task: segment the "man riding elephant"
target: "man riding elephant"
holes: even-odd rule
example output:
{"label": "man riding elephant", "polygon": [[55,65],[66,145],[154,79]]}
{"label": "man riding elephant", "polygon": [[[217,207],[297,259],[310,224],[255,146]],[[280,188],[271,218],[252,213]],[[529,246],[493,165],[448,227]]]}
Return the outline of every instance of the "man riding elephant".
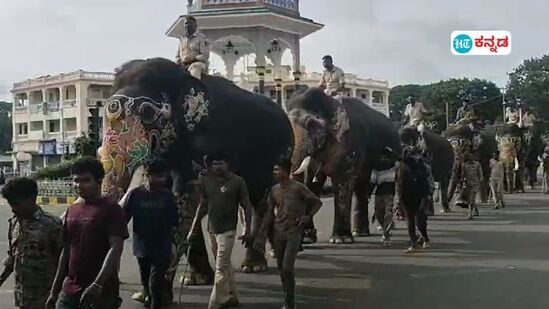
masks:
{"label": "man riding elephant", "polygon": [[405,119],[403,122],[404,126],[416,127],[421,124],[423,124],[425,116],[429,113],[422,103],[416,101],[416,96],[409,96],[407,99],[408,103],[405,108],[404,115]]}
{"label": "man riding elephant", "polygon": [[324,71],[323,71],[319,85],[319,88],[323,90],[328,95],[334,97],[341,97],[345,87],[345,75],[343,70],[333,64],[333,59],[331,55],[327,55],[322,58],[323,62]]}
{"label": "man riding elephant", "polygon": [[[284,111],[267,98],[243,90],[224,78],[205,75],[200,81],[174,62],[160,58],[145,60],[135,60],[122,65],[117,72],[114,84],[114,94],[106,103],[106,124],[103,142],[99,154],[106,171],[103,187],[105,193],[120,198],[127,189],[133,176],[139,174],[140,167],[146,159],[152,156],[160,157],[169,163],[173,179],[173,190],[176,195],[179,209],[179,223],[176,230],[171,265],[167,275],[171,286],[165,290],[172,291],[171,287],[180,256],[189,249],[184,242],[196,213],[197,199],[193,184],[203,168],[204,154],[217,152],[230,153],[232,170],[247,182],[250,199],[254,209],[253,222],[261,222],[266,201],[266,195],[273,182],[271,174],[273,164],[281,156],[291,157],[293,143],[292,128]],[[187,283],[206,283],[212,281],[213,276],[201,232],[198,237],[191,247],[188,259],[192,273],[186,275]],[[243,265],[243,271],[262,271],[266,269],[266,261],[262,253],[248,247]],[[252,232],[259,227],[252,225]]]}
{"label": "man riding elephant", "polygon": [[208,68],[210,49],[209,43],[203,34],[197,32],[197,22],[195,18],[191,16],[187,16],[184,23],[185,29],[185,33],[181,39],[179,45],[176,56],[176,62],[189,71],[192,76],[198,79],[201,79],[202,75],[208,73]]}
{"label": "man riding elephant", "polygon": [[401,141],[404,145],[411,146],[419,146],[424,157],[424,161],[429,165],[435,182],[438,181],[441,195],[441,204],[443,212],[449,212],[448,188],[452,174],[452,170],[454,162],[454,155],[452,146],[447,139],[427,129],[422,125],[417,129],[412,127],[408,127],[401,129],[400,134]]}
{"label": "man riding elephant", "polygon": [[[295,148],[292,158],[294,175],[300,175],[307,184],[311,184],[311,179],[316,178],[322,183],[328,175],[331,179],[334,192],[335,215],[332,236],[330,241],[337,244],[353,242],[353,236],[369,236],[368,210],[369,186],[371,170],[380,157],[384,148],[388,147],[392,148],[395,156],[400,159],[401,153],[401,147],[397,130],[388,118],[364,104],[361,100],[353,98],[342,98],[341,105],[349,122],[349,128],[338,138],[339,130],[333,126],[337,121],[338,107],[334,98],[325,94],[321,89],[313,88],[293,97],[288,103],[287,109],[294,132],[295,140]],[[356,226],[351,230],[351,208],[353,192],[357,197],[357,205],[354,217]]]}

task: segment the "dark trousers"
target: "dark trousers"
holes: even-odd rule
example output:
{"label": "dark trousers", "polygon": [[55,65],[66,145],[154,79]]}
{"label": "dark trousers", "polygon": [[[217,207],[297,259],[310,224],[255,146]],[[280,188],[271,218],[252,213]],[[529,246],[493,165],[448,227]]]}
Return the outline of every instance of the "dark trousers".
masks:
{"label": "dark trousers", "polygon": [[301,233],[296,233],[290,236],[287,240],[279,240],[275,238],[274,242],[274,246],[277,262],[277,267],[281,278],[285,299],[285,303],[288,308],[295,308],[295,276],[294,267],[298,251],[301,245],[302,235]]}
{"label": "dark trousers", "polygon": [[[58,300],[56,305],[56,309],[87,309],[89,308],[84,308],[80,306],[81,293],[74,295],[70,296],[65,294],[66,293],[61,293]],[[90,308],[97,309],[117,309],[121,307],[122,301],[118,296],[111,296],[109,297],[102,297],[95,302]]]}
{"label": "dark trousers", "polygon": [[421,201],[414,201],[410,204],[414,205],[406,205],[406,216],[407,222],[408,232],[412,246],[415,246],[418,239],[416,232],[416,227],[418,228],[422,236],[425,241],[429,241],[429,238],[427,234],[427,215],[425,207],[426,205]]}
{"label": "dark trousers", "polygon": [[138,262],[141,279],[145,294],[149,296],[151,307],[151,309],[158,309],[163,307],[163,298],[162,300],[163,292],[167,288],[166,273],[169,263],[169,258],[161,260],[146,258],[137,258]]}

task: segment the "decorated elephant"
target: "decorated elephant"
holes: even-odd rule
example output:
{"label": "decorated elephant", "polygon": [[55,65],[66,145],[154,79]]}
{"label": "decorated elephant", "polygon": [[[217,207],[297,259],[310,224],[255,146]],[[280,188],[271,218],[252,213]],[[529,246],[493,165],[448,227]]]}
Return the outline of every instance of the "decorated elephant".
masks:
{"label": "decorated elephant", "polygon": [[431,167],[434,180],[439,183],[440,195],[440,199],[443,212],[447,212],[450,210],[449,205],[448,192],[450,180],[452,175],[452,171],[454,164],[454,153],[451,143],[445,138],[421,126],[419,128],[411,127],[406,127],[400,130],[400,135],[401,141],[404,145],[413,146],[417,146],[418,145],[423,148],[423,152],[424,156]]}
{"label": "decorated elephant", "polygon": [[507,123],[501,127],[498,133],[498,143],[501,163],[503,161],[505,172],[505,180],[504,185],[508,193],[520,192],[524,192],[524,188],[522,179],[524,162],[525,156],[524,152],[525,148],[524,138],[522,130],[516,123]]}
{"label": "decorated elephant", "polygon": [[[450,142],[454,151],[454,164],[448,192],[449,200],[452,200],[456,190],[462,187],[464,179],[462,174],[465,155],[468,153],[473,153],[482,167],[484,178],[481,182],[481,190],[480,195],[483,202],[487,201],[489,189],[489,180],[490,172],[489,161],[493,156],[497,149],[497,145],[494,133],[487,129],[482,129],[476,132],[472,130],[470,126],[464,125],[452,125],[443,134]],[[455,204],[465,204],[466,198],[464,195],[465,190],[459,190],[460,194]]]}
{"label": "decorated elephant", "polygon": [[[123,65],[117,70],[114,86],[114,94],[106,103],[105,127],[103,143],[98,153],[106,171],[103,192],[118,198],[127,190],[133,176],[139,173],[139,168],[147,158],[152,156],[166,160],[171,168],[173,180],[173,190],[177,198],[180,214],[180,222],[176,232],[172,261],[168,274],[170,284],[172,284],[179,259],[188,248],[184,242],[193,220],[198,202],[194,185],[198,175],[204,168],[204,156],[212,152],[231,154],[231,169],[246,180],[251,201],[254,206],[253,229],[257,229],[265,210],[265,199],[273,183],[272,168],[275,161],[282,156],[291,157],[293,142],[293,132],[289,121],[283,110],[266,97],[248,92],[222,77],[204,76],[200,82],[172,61],[160,58],[144,60],[134,60]],[[210,282],[213,277],[203,239],[199,237],[201,241],[192,244],[188,259],[192,270],[190,278],[207,278]],[[262,271],[266,269],[266,261],[263,254],[248,247],[243,267],[243,271]]]}
{"label": "decorated elephant", "polygon": [[[384,147],[391,147],[396,157],[400,158],[401,152],[398,130],[388,118],[364,104],[361,100],[353,98],[336,99],[326,95],[318,88],[311,88],[293,97],[287,104],[288,114],[294,131],[295,145],[292,160],[294,175],[309,173],[304,179],[319,178],[321,183],[329,176],[333,187],[335,209],[332,235],[329,242],[340,244],[353,242],[353,236],[369,236],[368,209],[368,201],[370,193],[369,182],[372,168],[377,162]],[[355,194],[357,203],[354,217],[355,227],[351,230],[351,208],[353,193]]]}
{"label": "decorated elephant", "polygon": [[533,125],[525,128],[524,136],[525,152],[524,150],[525,158],[524,163],[525,171],[525,175],[528,180],[528,182],[530,189],[534,189],[537,182],[537,172],[540,165],[540,160],[544,152],[545,146],[542,136],[543,130],[541,121],[536,121]]}

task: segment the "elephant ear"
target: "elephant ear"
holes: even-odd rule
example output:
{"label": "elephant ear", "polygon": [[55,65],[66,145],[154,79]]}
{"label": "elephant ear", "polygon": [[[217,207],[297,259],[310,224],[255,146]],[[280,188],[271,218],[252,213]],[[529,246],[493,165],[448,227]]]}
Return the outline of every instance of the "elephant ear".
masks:
{"label": "elephant ear", "polygon": [[210,112],[210,101],[206,87],[202,82],[196,79],[189,74],[188,75],[184,83],[184,87],[178,101],[178,106],[177,110],[181,111],[179,118],[181,124],[189,131],[193,132],[201,122],[209,116]]}

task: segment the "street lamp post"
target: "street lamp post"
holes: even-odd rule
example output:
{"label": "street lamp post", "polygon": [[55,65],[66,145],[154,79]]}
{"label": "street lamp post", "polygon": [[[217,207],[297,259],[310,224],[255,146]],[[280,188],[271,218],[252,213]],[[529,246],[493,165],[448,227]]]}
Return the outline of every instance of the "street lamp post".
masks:
{"label": "street lamp post", "polygon": [[502,100],[502,124],[505,123],[506,113],[505,95],[505,88],[499,88],[501,92]]}

